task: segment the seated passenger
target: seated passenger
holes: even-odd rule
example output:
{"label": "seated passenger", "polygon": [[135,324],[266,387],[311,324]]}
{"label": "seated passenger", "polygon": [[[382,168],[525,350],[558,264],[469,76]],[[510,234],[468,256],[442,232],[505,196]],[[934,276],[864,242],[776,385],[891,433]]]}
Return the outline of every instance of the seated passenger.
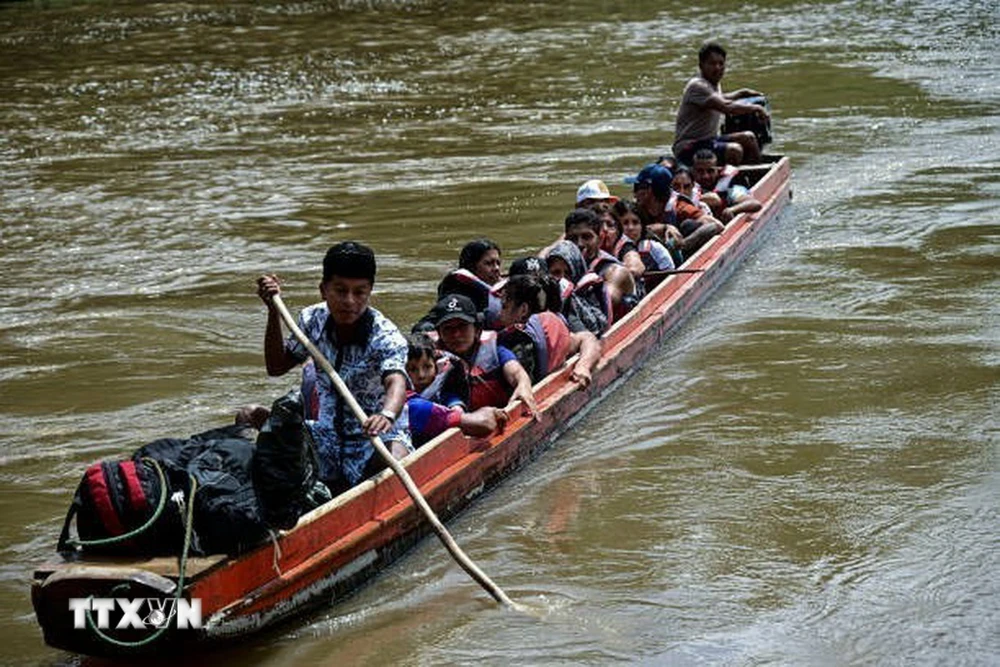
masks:
{"label": "seated passenger", "polygon": [[[499,300],[491,294],[491,287],[501,279],[501,252],[499,246],[493,241],[484,238],[471,241],[462,248],[459,258],[459,268],[451,271],[439,282],[436,295],[439,300],[446,294],[463,294],[474,302],[479,312],[484,313],[486,322],[492,322],[500,308]],[[431,313],[427,313],[412,328],[412,332],[424,332],[433,331],[434,325]]]}
{"label": "seated passenger", "polygon": [[[598,337],[607,325],[607,316],[604,310],[607,303],[603,290],[603,285],[598,276],[592,274],[595,290],[600,295],[596,305],[592,305],[584,299],[585,289],[575,293],[575,285],[565,277],[557,277],[550,275],[547,260],[537,257],[525,257],[512,262],[509,272],[510,278],[520,275],[533,276],[539,280],[546,294],[547,309],[561,314],[566,320],[572,334],[585,333],[593,336],[595,342],[599,345]],[[552,246],[571,251],[578,257],[581,267],[583,261],[578,249],[566,240]],[[493,290],[500,295],[507,280],[502,280]],[[568,262],[560,259],[559,263],[568,267]]]}
{"label": "seated passenger", "polygon": [[595,273],[603,279],[608,297],[612,305],[613,321],[622,318],[637,303],[636,285],[631,272],[614,257],[601,249],[601,223],[596,213],[590,209],[577,208],[565,218],[565,239],[577,245],[588,267],[588,271]]}
{"label": "seated passenger", "polygon": [[482,317],[471,300],[462,295],[448,294],[435,305],[433,313],[437,332],[439,349],[451,353],[466,364],[469,387],[469,407],[472,411],[485,406],[508,407],[514,402],[520,400],[531,415],[537,410],[530,377],[512,352],[497,343],[495,331],[483,331]]}
{"label": "seated passenger", "polygon": [[678,265],[683,259],[680,249],[683,243],[683,237],[669,219],[667,206],[671,193],[670,184],[673,176],[670,170],[658,163],[652,163],[645,166],[637,175],[625,178],[625,183],[632,183],[637,212],[644,222],[649,233],[660,240],[675,256],[675,261]]}
{"label": "seated passenger", "polygon": [[467,243],[460,252],[459,263],[459,268],[469,271],[487,284],[492,285],[501,279],[501,249],[496,243],[489,239],[482,238]]}
{"label": "seated passenger", "polygon": [[578,188],[576,196],[576,207],[589,208],[598,203],[605,203],[612,204],[619,199],[611,194],[607,186],[602,180],[596,179],[592,179],[585,182]]}
{"label": "seated passenger", "polygon": [[694,180],[693,173],[686,167],[679,167],[671,180],[671,196],[667,204],[668,216],[684,238],[683,249],[687,256],[691,256],[712,237],[721,233],[724,228],[723,224],[714,218],[709,206],[700,200],[701,189]]}
{"label": "seated passenger", "polygon": [[503,288],[502,306],[500,322],[506,327],[497,334],[499,342],[515,353],[534,381],[539,382],[550,373],[562,367],[568,358],[579,352],[580,356],[569,378],[583,388],[588,387],[592,379],[592,371],[600,357],[600,344],[595,335],[587,330],[572,332],[566,319],[560,314],[561,306],[558,294],[546,289],[542,283],[555,280],[549,276],[516,275],[508,280]]}
{"label": "seated passenger", "polygon": [[664,244],[675,256],[675,263],[689,257],[709,239],[722,231],[723,225],[709,215],[684,221],[684,231],[678,228],[674,209],[670,204],[672,192],[671,185],[673,174],[666,168],[658,164],[650,164],[645,167],[634,177],[626,179],[634,184],[635,198],[640,216],[644,218],[651,233],[664,240]]}
{"label": "seated passenger", "polygon": [[[576,196],[576,207],[586,209],[595,209],[609,206],[618,201],[618,197],[611,195],[605,183],[598,179],[592,179],[585,182],[578,188]],[[545,257],[552,248],[556,242],[565,240],[565,235],[563,234],[552,244],[542,249],[538,254],[539,257]]]}
{"label": "seated passenger", "polygon": [[673,171],[673,176],[670,184],[671,192],[667,207],[668,216],[672,215],[675,226],[680,227],[680,224],[689,219],[699,219],[711,215],[711,209],[701,201],[701,187],[695,182],[692,170],[687,167],[681,166]]}
{"label": "seated passenger", "polygon": [[[641,288],[643,284],[641,278],[645,268],[633,242],[628,237],[624,236],[621,224],[617,217],[613,214],[612,205],[602,203],[591,207],[597,213],[601,224],[601,249],[619,260],[631,273],[637,287]],[[640,288],[637,293],[641,296],[645,293]]]}
{"label": "seated passenger", "polygon": [[426,334],[412,334],[407,336],[408,348],[407,372],[414,389],[407,392],[407,407],[412,441],[416,447],[421,446],[449,428],[458,427],[466,435],[476,437],[487,437],[496,431],[502,431],[508,419],[507,413],[496,407],[484,407],[468,413],[461,407],[448,407],[432,400],[422,394],[432,389],[438,377],[438,365],[435,357],[437,352],[433,342]]}
{"label": "seated passenger", "polygon": [[676,268],[675,262],[669,250],[657,239],[650,235],[643,220],[638,214],[634,202],[622,200],[615,204],[612,213],[619,219],[624,235],[635,243],[637,251],[646,269],[643,276],[646,292],[650,291],[668,276],[655,274],[655,272],[668,271]]}
{"label": "seated passenger", "polygon": [[716,218],[725,224],[741,213],[755,212],[761,210],[761,203],[751,195],[746,187],[734,183],[734,177],[740,173],[738,169],[728,165],[724,168],[719,168],[716,156],[711,150],[700,150],[694,154],[694,177],[702,191],[701,200],[709,206]]}
{"label": "seated passenger", "polygon": [[610,326],[613,321],[612,306],[602,279],[596,273],[588,272],[582,254],[576,245],[566,240],[562,240],[553,245],[544,257],[549,274],[561,283],[561,294],[564,304],[569,304],[573,315],[564,311],[572,326],[573,318],[577,319],[591,332],[600,337]]}

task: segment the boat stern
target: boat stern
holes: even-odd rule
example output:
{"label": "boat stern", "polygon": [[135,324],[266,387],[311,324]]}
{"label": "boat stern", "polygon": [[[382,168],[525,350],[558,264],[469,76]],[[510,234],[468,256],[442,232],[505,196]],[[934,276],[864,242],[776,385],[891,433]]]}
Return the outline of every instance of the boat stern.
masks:
{"label": "boat stern", "polygon": [[43,568],[35,572],[31,587],[32,604],[46,644],[64,650],[98,656],[118,656],[148,653],[195,638],[200,634],[200,609],[186,601],[176,599],[176,583],[170,578],[131,566],[98,565],[66,563],[54,568]]}

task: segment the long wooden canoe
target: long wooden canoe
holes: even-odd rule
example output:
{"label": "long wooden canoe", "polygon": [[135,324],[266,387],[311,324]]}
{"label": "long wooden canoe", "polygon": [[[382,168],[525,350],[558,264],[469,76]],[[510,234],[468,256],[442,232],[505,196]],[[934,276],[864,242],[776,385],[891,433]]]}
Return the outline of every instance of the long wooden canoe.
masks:
{"label": "long wooden canoe", "polygon": [[[31,587],[33,604],[46,641],[50,646],[91,655],[124,655],[179,650],[191,645],[246,636],[314,606],[333,603],[391,563],[430,530],[392,471],[387,470],[302,517],[294,529],[281,533],[275,543],[266,543],[239,557],[215,556],[188,560],[181,597],[201,603],[201,628],[171,628],[142,647],[128,648],[107,641],[88,628],[76,629],[69,601],[73,598],[171,599],[176,593],[178,562],[175,558],[115,559],[88,556],[60,557],[36,569]],[[487,439],[471,439],[452,428],[408,457],[405,466],[435,511],[444,519],[456,513],[569,428],[587,408],[635,370],[642,359],[723,283],[791,197],[789,159],[772,155],[765,164],[742,168],[741,176],[764,206],[758,213],[739,216],[683,265],[693,271],[670,276],[606,334],[601,358],[589,388],[582,392],[568,379],[570,364],[535,386],[539,409],[536,421],[521,416],[509,423],[504,433]],[[148,628],[106,632],[119,640],[136,641],[150,636]]]}

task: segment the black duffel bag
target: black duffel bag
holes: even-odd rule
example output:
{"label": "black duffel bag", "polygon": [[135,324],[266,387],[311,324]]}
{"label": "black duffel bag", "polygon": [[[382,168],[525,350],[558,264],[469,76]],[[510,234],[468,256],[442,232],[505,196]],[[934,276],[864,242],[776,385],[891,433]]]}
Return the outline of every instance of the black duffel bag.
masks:
{"label": "black duffel bag", "polygon": [[[318,481],[318,462],[304,422],[300,392],[292,391],[275,401],[256,443],[248,438],[246,426],[236,425],[210,430],[185,439],[163,438],[141,447],[129,460],[97,462],[88,468],[76,490],[59,539],[60,552],[78,548],[91,553],[144,556],[181,554],[187,531],[187,505],[193,501],[189,554],[239,554],[260,543],[272,528],[283,529],[293,527],[301,515],[332,498],[326,486]],[[78,539],[70,538],[70,525],[75,516]]]}
{"label": "black duffel bag", "polygon": [[[58,546],[59,551],[78,549],[93,553],[144,556],[180,554],[184,543],[187,518],[187,505],[193,500],[190,552],[193,556],[217,553],[238,554],[257,544],[267,536],[268,527],[262,516],[253,487],[251,470],[255,448],[254,442],[245,436],[245,426],[231,426],[204,432],[187,439],[167,438],[154,441],[140,448],[129,460],[97,462],[88,468],[78,486],[66,518]],[[75,516],[78,538],[70,538],[70,523]]]}
{"label": "black duffel bag", "polygon": [[[138,450],[133,458],[147,458],[157,461],[163,466],[172,491],[170,504],[181,510],[190,501],[192,481],[195,485],[191,553],[198,555],[222,553],[239,554],[262,541],[267,535],[268,527],[264,520],[253,488],[252,468],[255,451],[255,443],[245,436],[245,427],[236,425],[207,431],[185,440],[166,438],[149,443]],[[183,538],[170,545],[170,553],[179,553]]]}

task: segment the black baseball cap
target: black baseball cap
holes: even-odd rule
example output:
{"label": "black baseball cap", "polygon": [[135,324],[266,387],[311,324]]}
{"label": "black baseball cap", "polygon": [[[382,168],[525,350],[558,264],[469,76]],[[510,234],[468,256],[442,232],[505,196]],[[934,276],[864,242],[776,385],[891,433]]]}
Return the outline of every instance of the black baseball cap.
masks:
{"label": "black baseball cap", "polygon": [[452,319],[458,319],[475,324],[479,322],[479,316],[474,302],[466,296],[459,294],[447,294],[437,302],[432,311],[435,328]]}

